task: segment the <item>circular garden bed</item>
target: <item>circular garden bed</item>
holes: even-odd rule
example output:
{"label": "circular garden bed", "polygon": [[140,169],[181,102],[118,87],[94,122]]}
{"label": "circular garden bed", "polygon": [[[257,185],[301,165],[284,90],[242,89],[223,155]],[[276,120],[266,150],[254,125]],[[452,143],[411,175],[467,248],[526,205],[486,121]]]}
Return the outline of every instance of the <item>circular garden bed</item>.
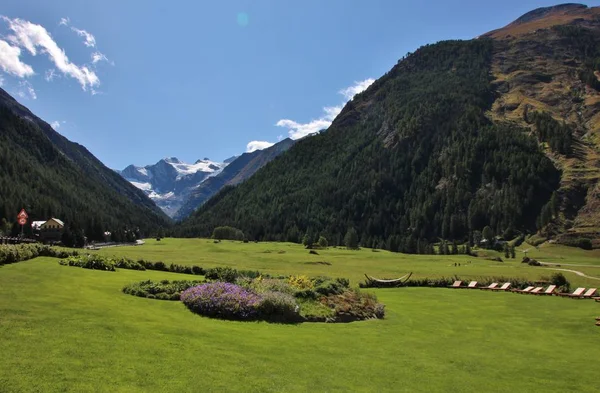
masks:
{"label": "circular garden bed", "polygon": [[[262,320],[284,323],[313,322],[347,322],[370,319],[382,319],[385,313],[384,305],[377,302],[375,295],[350,288],[348,280],[323,277],[310,278],[305,276],[295,276],[274,278],[259,276],[253,278],[239,274],[233,269],[222,269],[224,274],[216,275],[211,281],[145,281],[124,287],[123,292],[137,296],[163,300],[181,300],[189,310],[203,316],[231,320],[251,321]],[[219,279],[226,276],[227,281]]]}

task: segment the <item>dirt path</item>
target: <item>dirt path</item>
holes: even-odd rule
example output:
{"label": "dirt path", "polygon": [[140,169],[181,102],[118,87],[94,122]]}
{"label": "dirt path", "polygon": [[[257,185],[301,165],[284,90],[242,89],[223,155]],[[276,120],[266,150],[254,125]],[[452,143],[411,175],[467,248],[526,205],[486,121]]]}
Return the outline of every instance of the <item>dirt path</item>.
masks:
{"label": "dirt path", "polygon": [[579,276],[587,278],[596,280],[600,280],[600,278],[591,276],[589,276],[579,271],[567,269],[557,268],[549,268],[552,270],[569,272],[573,273]]}

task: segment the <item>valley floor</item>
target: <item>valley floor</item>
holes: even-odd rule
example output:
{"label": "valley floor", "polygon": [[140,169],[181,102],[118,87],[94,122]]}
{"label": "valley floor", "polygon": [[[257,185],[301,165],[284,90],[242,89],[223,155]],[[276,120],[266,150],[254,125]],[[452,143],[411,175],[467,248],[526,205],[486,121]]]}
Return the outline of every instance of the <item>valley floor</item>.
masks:
{"label": "valley floor", "polygon": [[[386,319],[343,324],[315,324],[283,325],[260,322],[232,322],[203,318],[188,311],[181,303],[133,297],[120,292],[124,285],[141,280],[184,279],[191,277],[166,272],[119,270],[115,272],[95,271],[59,265],[55,258],[41,258],[0,267],[0,392],[58,391],[97,392],[262,391],[282,392],[323,391],[422,391],[501,392],[518,390],[554,392],[559,391],[597,392],[597,355],[600,351],[600,328],[594,325],[594,316],[600,316],[600,303],[551,297],[541,297],[483,291],[419,288],[373,290],[386,308]],[[158,243],[152,240],[143,246],[99,251],[202,266],[223,265],[258,269],[273,273],[350,276],[355,285],[364,271],[378,276],[395,276],[410,270],[421,276],[437,271],[446,276],[454,272],[454,259],[468,262],[467,257],[419,257],[364,250],[357,252],[331,249],[313,257],[332,264],[306,264],[309,252],[296,245],[274,244],[211,243],[206,240],[168,240]],[[513,262],[503,268],[475,259],[463,271],[474,278],[502,270],[530,275],[548,274]],[[573,263],[600,266],[595,254],[576,251]],[[549,263],[563,255],[564,249],[541,249]]]}

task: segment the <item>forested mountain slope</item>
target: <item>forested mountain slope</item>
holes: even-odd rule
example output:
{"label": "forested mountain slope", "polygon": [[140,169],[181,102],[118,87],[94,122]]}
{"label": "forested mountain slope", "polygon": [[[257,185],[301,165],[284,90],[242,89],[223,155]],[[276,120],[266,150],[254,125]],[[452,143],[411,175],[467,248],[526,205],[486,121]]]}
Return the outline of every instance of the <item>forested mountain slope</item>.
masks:
{"label": "forested mountain slope", "polygon": [[490,225],[499,231],[509,228],[534,229],[539,212],[558,186],[560,174],[541,150],[537,142],[516,125],[492,123],[484,113],[490,109],[495,97],[491,84],[490,70],[494,44],[489,38],[471,41],[450,41],[424,47],[401,61],[367,90],[348,103],[326,132],[299,142],[291,149],[238,187],[226,190],[205,205],[179,229],[182,235],[207,235],[216,225],[229,225],[242,229],[250,238],[298,241],[305,231],[321,233],[339,245],[350,226],[356,229],[363,245],[413,252],[438,238],[466,239],[471,231]]}
{"label": "forested mountain slope", "polygon": [[597,239],[600,214],[600,95],[600,27],[599,8],[570,4],[534,10],[505,27],[471,41],[449,41],[427,46],[400,60],[394,68],[348,104],[326,132],[300,142],[244,184],[226,190],[207,203],[176,231],[185,236],[208,235],[214,226],[229,225],[242,229],[250,238],[298,241],[304,233],[322,234],[338,245],[350,227],[356,228],[362,245],[412,252],[423,252],[429,243],[445,239],[462,241],[489,224],[496,234],[535,233],[567,242],[576,236]]}
{"label": "forested mountain slope", "polygon": [[0,88],[0,219],[4,231],[14,220],[21,207],[27,209],[32,220],[43,220],[52,217],[59,217],[69,225],[84,230],[89,238],[102,238],[102,231],[139,227],[142,232],[154,231],[160,226],[169,226],[169,220],[144,194],[104,165],[82,146],[68,140],[53,130],[50,125],[38,118]]}

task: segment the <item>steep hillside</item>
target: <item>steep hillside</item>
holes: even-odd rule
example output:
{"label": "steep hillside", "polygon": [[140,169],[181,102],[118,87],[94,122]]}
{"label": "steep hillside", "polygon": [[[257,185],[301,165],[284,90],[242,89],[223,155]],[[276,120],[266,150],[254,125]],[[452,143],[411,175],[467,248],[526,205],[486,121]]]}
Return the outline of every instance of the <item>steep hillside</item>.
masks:
{"label": "steep hillside", "polygon": [[545,152],[562,172],[561,184],[557,194],[558,211],[554,214],[544,214],[541,234],[568,243],[569,239],[583,237],[597,239],[596,245],[600,247],[600,170],[600,83],[597,78],[600,67],[600,7],[589,8],[582,5],[568,4],[535,10],[504,28],[487,34],[495,38],[492,72],[495,79],[494,86],[499,95],[490,112],[490,117],[496,121],[509,121],[529,129],[532,136],[541,140]]}
{"label": "steep hillside", "polygon": [[169,226],[168,218],[141,192],[104,165],[82,146],[71,142],[56,132],[46,123],[34,115],[0,88],[0,191],[0,221],[11,223],[15,221],[15,215],[23,207],[28,210],[31,219],[46,219],[52,216],[59,217],[68,223],[87,230],[88,237],[95,238],[101,237],[101,231],[129,227],[139,227],[143,231],[152,231],[161,226]]}
{"label": "steep hillside", "polygon": [[356,229],[362,245],[382,247],[409,252],[425,252],[428,243],[440,239],[467,239],[471,233],[489,225],[497,232],[535,231],[539,215],[559,185],[560,172],[545,155],[536,139],[528,135],[525,129],[508,122],[492,122],[486,115],[496,98],[490,73],[495,45],[491,38],[469,41],[450,41],[424,47],[400,61],[393,69],[348,103],[326,132],[299,142],[289,152],[259,171],[249,180],[235,188],[228,188],[209,201],[177,229],[178,234],[189,236],[206,235],[217,225],[230,225],[242,229],[250,238],[298,241],[304,233],[323,234],[334,244],[341,244],[345,233],[352,227]]}
{"label": "steep hillside", "polygon": [[118,173],[133,185],[141,190],[167,214],[172,217],[195,189],[207,179],[220,173],[228,164],[212,162],[208,159],[198,160],[192,164],[185,163],[174,157],[159,160],[156,164],[139,167],[131,165]]}
{"label": "steep hillside", "polygon": [[287,138],[264,150],[258,150],[251,153],[245,153],[231,161],[220,173],[215,176],[208,178],[196,187],[181,207],[173,217],[177,220],[181,220],[186,218],[195,210],[224,187],[230,185],[236,185],[248,179],[257,171],[265,165],[287,150],[294,144],[293,140]]}

